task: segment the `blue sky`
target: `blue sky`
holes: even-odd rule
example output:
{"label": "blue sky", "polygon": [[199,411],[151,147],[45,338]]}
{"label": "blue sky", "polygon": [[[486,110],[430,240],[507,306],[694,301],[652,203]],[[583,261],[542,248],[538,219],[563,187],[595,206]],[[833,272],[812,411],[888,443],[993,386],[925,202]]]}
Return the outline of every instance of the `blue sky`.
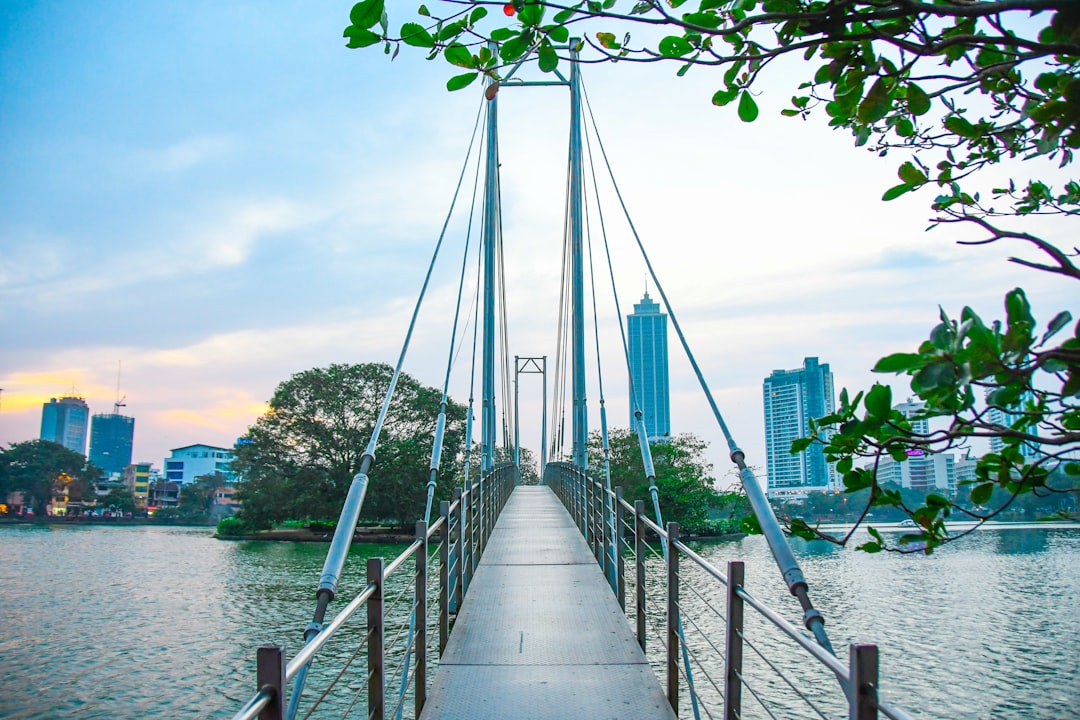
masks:
{"label": "blue sky", "polygon": [[[479,104],[479,86],[451,94],[443,88],[450,66],[406,51],[392,63],[378,51],[347,51],[340,37],[351,3],[226,2],[6,3],[0,11],[0,407],[0,444],[36,438],[42,402],[75,389],[97,413],[112,409],[119,361],[127,413],[136,417],[135,457],[159,464],[170,448],[201,442],[228,446],[252,423],[277,384],[294,372],[335,362],[394,361],[434,243],[446,214]],[[761,380],[774,369],[798,367],[811,354],[831,364],[838,386],[867,387],[876,358],[915,347],[935,322],[939,302],[955,314],[966,303],[995,318],[1006,290],[1025,285],[1042,317],[1076,304],[1068,283],[1006,263],[1015,247],[957,247],[969,234],[953,227],[926,232],[930,191],[882,204],[902,157],[878,159],[815,116],[808,122],[778,117],[804,70],[794,63],[779,67],[760,87],[761,118],[750,125],[708,103],[718,80],[705,71],[674,79],[674,67],[589,67],[584,82],[627,204],[733,430],[755,465],[764,465]],[[511,354],[554,356],[567,129],[565,89],[507,89],[500,94],[500,132]],[[459,249],[454,244],[435,281],[406,370],[428,385],[441,385]],[[718,433],[672,345],[673,428],[710,439],[718,478],[728,472]],[[624,313],[645,289],[645,274],[623,231],[612,229]],[[610,422],[626,425],[625,379],[613,341],[603,359]],[[522,385],[523,442],[536,447],[538,397]],[[1065,244],[1061,221],[1024,226]],[[602,331],[613,334],[613,310],[601,300]],[[451,393],[464,401],[468,381],[458,372]],[[1018,169],[1018,180],[1043,169]]]}

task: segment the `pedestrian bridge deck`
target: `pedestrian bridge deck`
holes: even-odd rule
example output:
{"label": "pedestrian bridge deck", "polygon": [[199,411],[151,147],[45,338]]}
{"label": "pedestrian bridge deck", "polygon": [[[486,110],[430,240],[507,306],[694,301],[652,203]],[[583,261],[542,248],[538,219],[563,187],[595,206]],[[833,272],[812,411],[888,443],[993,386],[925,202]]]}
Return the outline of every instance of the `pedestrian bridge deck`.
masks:
{"label": "pedestrian bridge deck", "polygon": [[607,582],[569,514],[548,487],[516,487],[499,518],[461,607],[420,720],[470,719],[475,720],[545,720],[562,717],[589,720],[675,719],[674,715]]}

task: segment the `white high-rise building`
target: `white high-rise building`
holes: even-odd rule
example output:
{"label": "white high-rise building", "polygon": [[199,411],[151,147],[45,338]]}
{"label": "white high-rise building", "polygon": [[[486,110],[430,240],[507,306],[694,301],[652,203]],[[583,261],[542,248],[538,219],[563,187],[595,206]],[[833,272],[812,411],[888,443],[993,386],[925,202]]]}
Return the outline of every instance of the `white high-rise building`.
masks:
{"label": "white high-rise building", "polygon": [[820,444],[815,443],[805,452],[792,455],[790,451],[793,440],[810,435],[809,421],[831,413],[835,410],[835,397],[833,377],[828,364],[820,364],[817,357],[807,357],[802,368],[793,370],[777,370],[764,380],[763,387],[768,486],[769,498],[804,498],[809,492],[835,490],[837,485],[835,470],[826,461]]}

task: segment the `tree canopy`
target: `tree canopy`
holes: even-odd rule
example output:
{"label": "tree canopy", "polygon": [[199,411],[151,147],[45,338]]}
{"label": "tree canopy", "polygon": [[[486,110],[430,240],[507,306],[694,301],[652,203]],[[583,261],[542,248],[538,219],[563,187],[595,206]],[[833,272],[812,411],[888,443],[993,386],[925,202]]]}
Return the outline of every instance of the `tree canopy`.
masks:
{"label": "tree canopy", "polygon": [[91,482],[101,475],[100,470],[87,463],[85,456],[56,443],[43,440],[32,440],[12,444],[5,450],[0,450],[0,498],[5,498],[10,492],[20,492],[37,515],[44,515],[46,506],[64,482],[69,482],[68,495],[73,501],[91,497]]}
{"label": "tree canopy", "polygon": [[[962,184],[975,172],[1004,160],[1042,158],[1061,166],[1069,165],[1080,140],[1080,6],[1070,0],[891,2],[869,0],[590,0],[583,2],[445,0],[421,6],[405,23],[391,22],[384,0],[363,0],[353,7],[344,33],[349,48],[378,46],[395,58],[402,46],[413,46],[453,66],[447,88],[462,89],[483,75],[497,81],[518,62],[535,57],[542,72],[554,72],[568,59],[572,45],[584,63],[674,62],[678,76],[703,70],[717,73],[712,104],[736,106],[739,118],[750,123],[760,115],[756,97],[771,66],[789,54],[804,60],[805,73],[782,114],[804,118],[821,111],[831,127],[850,130],[856,144],[885,156],[893,147],[913,151],[898,169],[900,182],[883,193],[886,201],[929,184],[941,188],[932,205],[942,221],[976,221],[995,239],[1017,235],[989,224],[988,218],[1004,214],[1073,213],[1080,202],[1080,184],[1073,179],[1056,188],[1041,179],[970,193]],[[1076,267],[1050,245],[1021,236],[1046,256],[1039,265],[1075,275]]]}
{"label": "tree canopy", "polygon": [[[336,365],[303,371],[278,385],[266,411],[236,445],[234,469],[240,476],[236,494],[242,505],[238,515],[255,528],[265,528],[289,519],[336,520],[353,475],[357,473],[394,370],[386,364]],[[442,393],[404,374],[400,375],[381,437],[362,516],[372,520],[392,519],[405,527],[422,516],[435,425]],[[447,405],[447,422],[440,468],[440,497],[446,497],[463,447],[465,408],[450,401]]]}
{"label": "tree canopy", "polygon": [[[677,521],[688,532],[700,531],[707,526],[710,509],[718,504],[719,495],[715,489],[711,466],[705,458],[706,442],[690,433],[673,435],[668,442],[651,444],[659,501],[666,521]],[[641,499],[646,502],[651,517],[651,499],[637,436],[627,428],[616,428],[609,431],[609,459],[612,487],[623,487],[625,500],[631,503]],[[601,434],[595,431],[590,434],[588,451],[593,464],[591,472],[595,474],[602,472],[603,447]]]}

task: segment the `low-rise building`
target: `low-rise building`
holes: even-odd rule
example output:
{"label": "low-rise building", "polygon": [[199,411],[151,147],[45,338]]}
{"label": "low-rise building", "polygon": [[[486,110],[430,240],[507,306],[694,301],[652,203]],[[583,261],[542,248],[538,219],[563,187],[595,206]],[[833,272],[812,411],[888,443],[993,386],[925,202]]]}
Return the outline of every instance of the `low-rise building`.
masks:
{"label": "low-rise building", "polygon": [[171,456],[164,460],[164,474],[166,480],[182,484],[194,482],[199,476],[214,475],[223,475],[231,482],[235,476],[232,470],[232,463],[235,457],[231,449],[201,444],[197,444],[171,450]]}
{"label": "low-rise building", "polygon": [[134,496],[136,507],[145,509],[148,500],[151,475],[153,468],[152,463],[146,462],[128,464],[123,470],[123,480],[128,490]]}

